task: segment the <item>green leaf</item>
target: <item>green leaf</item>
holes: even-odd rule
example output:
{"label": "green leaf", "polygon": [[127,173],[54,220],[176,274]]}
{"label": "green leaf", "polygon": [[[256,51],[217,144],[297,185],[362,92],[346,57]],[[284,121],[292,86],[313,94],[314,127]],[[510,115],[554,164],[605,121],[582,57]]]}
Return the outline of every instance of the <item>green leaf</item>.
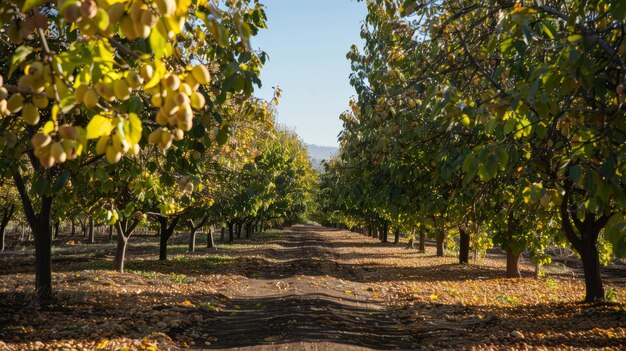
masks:
{"label": "green leaf", "polygon": [[500,168],[502,170],[506,169],[507,166],[509,161],[509,155],[507,151],[503,148],[500,148],[496,149],[496,157],[497,157]]}
{"label": "green leaf", "polygon": [[224,126],[224,127],[220,129],[216,136],[216,140],[218,144],[219,145],[223,145],[227,142],[229,137],[229,133],[228,126]]}
{"label": "green leaf", "polygon": [[583,36],[579,34],[575,34],[568,36],[567,40],[571,43],[575,43],[583,39]]}
{"label": "green leaf", "polygon": [[580,179],[582,174],[582,170],[580,166],[579,165],[575,165],[571,167],[570,167],[568,172],[570,179],[572,179],[576,184]]}
{"label": "green leaf", "polygon": [[622,21],[626,20],[626,1],[620,0],[614,0],[613,2],[611,11],[613,16],[616,20],[621,21]]}
{"label": "green leaf", "polygon": [[142,122],[135,113],[129,113],[129,129],[127,133],[128,140],[133,144],[137,144],[141,140],[142,134]]}
{"label": "green leaf", "polygon": [[515,119],[511,118],[509,118],[506,122],[504,126],[504,133],[507,134],[511,133],[515,128],[517,124],[517,122]]}
{"label": "green leaf", "polygon": [[24,12],[28,11],[46,2],[46,0],[26,0],[24,3],[24,4],[21,11]]}
{"label": "green leaf", "polygon": [[45,177],[40,176],[35,180],[32,186],[32,190],[37,194],[41,196],[45,193],[47,189],[49,184]]}
{"label": "green leaf", "polygon": [[86,139],[95,139],[107,134],[111,131],[113,127],[111,119],[99,115],[95,115],[90,121],[87,126],[87,134]]}
{"label": "green leaf", "polygon": [[25,59],[29,54],[33,52],[33,48],[29,46],[19,46],[15,51],[15,52],[11,58],[11,65],[8,73],[8,77],[11,77],[14,72]]}
{"label": "green leaf", "polygon": [[66,169],[65,168],[57,178],[53,186],[52,190],[53,192],[57,192],[63,189],[66,185],[71,176],[70,172]]}

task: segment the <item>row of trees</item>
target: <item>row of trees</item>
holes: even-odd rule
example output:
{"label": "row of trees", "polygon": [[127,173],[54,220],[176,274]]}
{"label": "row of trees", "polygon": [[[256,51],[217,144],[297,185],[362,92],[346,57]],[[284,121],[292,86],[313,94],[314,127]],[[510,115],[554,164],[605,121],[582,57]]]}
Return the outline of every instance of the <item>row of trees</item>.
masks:
{"label": "row of trees", "polygon": [[605,298],[600,273],[600,261],[608,261],[612,255],[623,257],[626,252],[626,118],[625,112],[626,56],[626,5],[620,0],[532,1],[487,1],[367,0],[368,14],[361,33],[365,43],[362,51],[355,47],[347,54],[354,70],[350,80],[357,93],[350,110],[341,116],[345,126],[340,136],[341,154],[327,165],[327,173],[321,178],[320,217],[331,223],[342,223],[350,227],[379,228],[383,242],[387,240],[388,227],[437,237],[438,254],[442,254],[446,235],[459,234],[460,262],[467,262],[469,249],[483,250],[494,243],[507,252],[508,276],[519,276],[518,258],[526,249],[537,263],[550,261],[544,250],[550,245],[568,245],[580,255],[584,269],[587,302]]}
{"label": "row of trees", "polygon": [[51,265],[52,223],[82,216],[113,226],[117,235],[116,270],[123,271],[127,244],[135,228],[146,220],[157,222],[161,241],[159,258],[167,259],[167,241],[182,222],[187,222],[192,234],[205,224],[226,224],[233,241],[233,228],[245,226],[250,231],[259,224],[296,221],[308,207],[308,193],[315,180],[305,150],[294,133],[274,127],[273,105],[252,96],[255,85],[260,86],[259,73],[267,54],[250,48],[250,37],[266,26],[263,6],[256,1],[116,0],[13,0],[0,3],[0,51],[8,53],[0,62],[0,171],[3,193],[0,205],[3,229],[18,207],[33,233],[36,259],[36,290],[38,298],[46,300],[52,293]]}

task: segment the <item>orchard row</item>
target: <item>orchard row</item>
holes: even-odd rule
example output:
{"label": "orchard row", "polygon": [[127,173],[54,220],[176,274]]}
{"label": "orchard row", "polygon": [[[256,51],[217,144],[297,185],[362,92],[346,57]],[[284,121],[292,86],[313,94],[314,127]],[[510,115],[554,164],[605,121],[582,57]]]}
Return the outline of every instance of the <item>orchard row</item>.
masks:
{"label": "orchard row", "polygon": [[179,224],[188,223],[194,232],[204,225],[224,225],[228,228],[287,223],[299,220],[309,206],[309,194],[315,180],[305,149],[294,133],[274,126],[274,110],[280,91],[272,103],[257,99],[252,94],[255,86],[260,86],[259,73],[266,59],[266,53],[250,48],[250,37],[266,26],[263,6],[255,1],[224,2],[177,0],[11,0],[0,3],[0,51],[6,53],[0,63],[0,160],[2,232],[11,219],[23,218],[34,234],[37,296],[45,301],[52,293],[51,265],[53,224],[78,218],[91,218],[95,223],[113,226],[117,235],[116,269],[123,272],[126,247],[135,227],[158,222],[161,244],[161,259],[166,259],[168,240]]}
{"label": "orchard row", "polygon": [[469,249],[480,252],[496,244],[508,254],[508,276],[519,276],[517,265],[520,254],[526,251],[537,264],[551,261],[546,249],[554,245],[571,247],[581,258],[584,270],[587,302],[604,298],[600,264],[626,254],[626,94],[626,4],[621,0],[561,1],[487,1],[367,0],[368,14],[360,36],[366,41],[362,50],[355,47],[347,54],[352,64],[351,82],[358,94],[342,117],[344,128],[340,136],[341,154],[327,164],[327,172],[321,179],[320,201],[322,221],[378,231],[385,242],[389,229],[437,238],[440,255],[447,235],[459,236],[460,262],[467,262]]}

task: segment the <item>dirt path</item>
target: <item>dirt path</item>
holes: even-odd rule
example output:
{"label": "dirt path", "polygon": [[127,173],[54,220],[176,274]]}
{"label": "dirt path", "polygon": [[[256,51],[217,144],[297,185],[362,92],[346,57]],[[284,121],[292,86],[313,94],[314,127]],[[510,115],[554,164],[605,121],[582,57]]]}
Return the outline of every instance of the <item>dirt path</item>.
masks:
{"label": "dirt path", "polygon": [[[272,243],[282,247],[272,251],[272,261],[252,261],[242,268],[247,277],[244,283],[228,289],[226,306],[204,323],[196,326],[199,332],[213,336],[216,340],[205,347],[262,350],[280,350],[330,350],[395,349],[414,349],[416,345],[404,323],[385,308],[372,292],[368,284],[359,281],[359,277],[367,273],[356,268],[347,268],[339,262],[342,258],[341,243],[331,239],[337,236],[337,231],[311,226],[295,226],[284,237]],[[355,240],[363,241],[363,236],[345,233]]]}
{"label": "dirt path", "polygon": [[43,308],[32,303],[32,254],[27,251],[15,251],[0,258],[0,351],[49,350],[53,351],[116,350],[213,350],[413,350],[417,349],[484,350],[510,350],[529,349],[552,350],[625,349],[626,331],[626,287],[619,281],[607,283],[606,288],[617,295],[616,303],[589,305],[578,303],[584,297],[584,284],[566,266],[561,273],[552,272],[545,279],[532,279],[533,267],[525,262],[521,267],[525,279],[505,279],[504,256],[494,253],[480,258],[476,264],[460,265],[454,255],[436,258],[434,247],[428,245],[424,253],[406,248],[406,244],[382,244],[376,239],[342,230],[300,225],[283,230],[271,231],[232,243],[218,243],[218,250],[202,248],[192,254],[187,252],[187,237],[183,232],[171,239],[169,261],[158,261],[158,236],[136,235],[130,245],[126,273],[120,274],[111,270],[115,244],[102,241],[94,245],[72,245],[59,241],[55,246],[53,283],[55,291],[55,300]]}

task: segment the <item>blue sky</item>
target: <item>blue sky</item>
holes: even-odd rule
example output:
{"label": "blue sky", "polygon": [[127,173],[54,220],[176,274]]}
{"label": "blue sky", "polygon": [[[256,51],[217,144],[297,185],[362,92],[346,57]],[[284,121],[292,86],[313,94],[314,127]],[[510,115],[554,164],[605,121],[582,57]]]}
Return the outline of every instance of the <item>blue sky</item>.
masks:
{"label": "blue sky", "polygon": [[284,91],[279,104],[277,121],[294,129],[305,142],[321,145],[337,146],[337,136],[342,126],[339,115],[348,108],[348,99],[355,94],[349,83],[350,64],[345,56],[352,44],[362,45],[359,35],[361,24],[366,14],[365,3],[354,0],[264,0],[269,29],[261,31],[252,41],[252,47],[264,50],[269,54],[270,60],[263,69],[261,75],[263,86],[255,95],[270,100],[273,93],[272,87],[278,85]]}

